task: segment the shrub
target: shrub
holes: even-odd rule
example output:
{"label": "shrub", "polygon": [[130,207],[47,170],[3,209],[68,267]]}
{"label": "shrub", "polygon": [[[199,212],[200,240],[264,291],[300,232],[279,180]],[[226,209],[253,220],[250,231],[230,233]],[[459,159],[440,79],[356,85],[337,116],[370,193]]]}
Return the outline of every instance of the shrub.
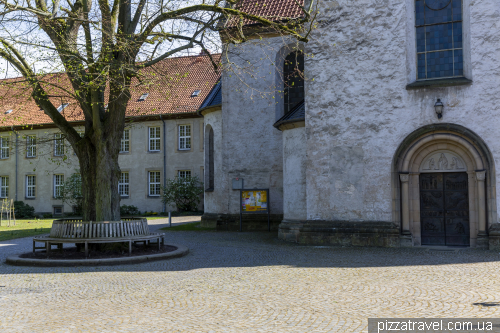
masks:
{"label": "shrub", "polygon": [[16,218],[30,218],[35,217],[34,211],[35,211],[34,207],[24,203],[23,201],[14,201],[14,205],[15,213]]}
{"label": "shrub", "polygon": [[163,201],[165,204],[174,203],[178,211],[195,211],[201,199],[201,195],[203,192],[203,183],[195,176],[193,177],[181,178],[177,177],[167,180],[167,184],[163,189]]}
{"label": "shrub", "polygon": [[53,218],[53,215],[50,213],[46,213],[41,216],[44,218]]}
{"label": "shrub", "polygon": [[139,215],[140,213],[137,207],[133,205],[122,205],[120,208],[120,215]]}
{"label": "shrub", "polygon": [[74,208],[74,214],[78,215],[82,214],[83,201],[82,188],[82,179],[79,170],[77,170],[77,173],[75,173],[65,181],[64,181],[63,185],[61,189],[60,195],[57,199],[62,200],[63,204],[67,203]]}

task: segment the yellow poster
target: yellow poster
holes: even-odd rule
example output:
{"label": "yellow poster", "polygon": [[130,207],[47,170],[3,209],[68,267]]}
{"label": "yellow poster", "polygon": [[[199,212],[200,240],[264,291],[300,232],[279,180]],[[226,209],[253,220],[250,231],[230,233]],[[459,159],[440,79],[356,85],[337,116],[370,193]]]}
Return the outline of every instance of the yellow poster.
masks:
{"label": "yellow poster", "polygon": [[268,207],[267,194],[265,190],[260,191],[242,191],[242,208],[243,212],[260,212],[258,211],[266,212]]}

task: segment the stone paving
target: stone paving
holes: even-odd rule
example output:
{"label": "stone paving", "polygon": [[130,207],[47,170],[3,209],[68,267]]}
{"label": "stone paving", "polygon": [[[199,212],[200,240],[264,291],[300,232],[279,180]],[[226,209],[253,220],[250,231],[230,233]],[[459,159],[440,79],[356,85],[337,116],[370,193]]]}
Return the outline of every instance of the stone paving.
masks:
{"label": "stone paving", "polygon": [[[500,317],[500,283],[500,253],[472,249],[456,252],[444,252],[413,249],[344,248],[301,246],[280,241],[275,233],[202,232],[167,232],[166,242],[187,245],[191,251],[187,256],[176,259],[133,265],[88,268],[82,267],[51,268],[7,266],[4,262],[6,256],[31,250],[31,239],[20,239],[0,243],[0,332],[366,332],[369,317]],[[152,229],[163,226],[156,221]]]}

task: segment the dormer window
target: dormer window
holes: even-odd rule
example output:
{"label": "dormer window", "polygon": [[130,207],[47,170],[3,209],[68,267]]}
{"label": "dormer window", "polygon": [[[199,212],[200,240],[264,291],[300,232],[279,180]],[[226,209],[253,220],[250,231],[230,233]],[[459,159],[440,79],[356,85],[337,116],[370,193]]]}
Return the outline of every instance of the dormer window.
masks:
{"label": "dormer window", "polygon": [[69,104],[70,103],[64,103],[60,105],[57,109],[58,112],[62,112]]}
{"label": "dormer window", "polygon": [[145,101],[146,99],[149,95],[149,93],[146,93],[142,94],[138,100],[139,101]]}
{"label": "dormer window", "polygon": [[194,90],[191,96],[191,97],[195,97],[199,96],[199,95],[201,92],[201,90],[195,90],[195,92]]}
{"label": "dormer window", "polygon": [[13,111],[14,110],[10,109],[6,111],[5,114],[9,114],[13,112]]}

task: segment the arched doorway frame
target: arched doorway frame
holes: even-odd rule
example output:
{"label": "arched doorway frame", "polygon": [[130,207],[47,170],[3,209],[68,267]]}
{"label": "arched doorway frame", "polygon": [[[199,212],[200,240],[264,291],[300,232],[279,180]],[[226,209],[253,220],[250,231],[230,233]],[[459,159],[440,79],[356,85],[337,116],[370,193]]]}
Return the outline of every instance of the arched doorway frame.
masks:
{"label": "arched doorway frame", "polygon": [[468,176],[470,231],[470,247],[487,247],[487,231],[491,223],[496,221],[496,196],[494,163],[488,148],[481,138],[471,131],[461,126],[452,124],[443,124],[426,126],[415,131],[406,138],[396,152],[393,167],[393,219],[400,224],[402,234],[411,236],[413,246],[421,246],[420,225],[420,198],[419,177],[422,164],[428,156],[440,151],[453,153],[459,156],[465,163]]}

